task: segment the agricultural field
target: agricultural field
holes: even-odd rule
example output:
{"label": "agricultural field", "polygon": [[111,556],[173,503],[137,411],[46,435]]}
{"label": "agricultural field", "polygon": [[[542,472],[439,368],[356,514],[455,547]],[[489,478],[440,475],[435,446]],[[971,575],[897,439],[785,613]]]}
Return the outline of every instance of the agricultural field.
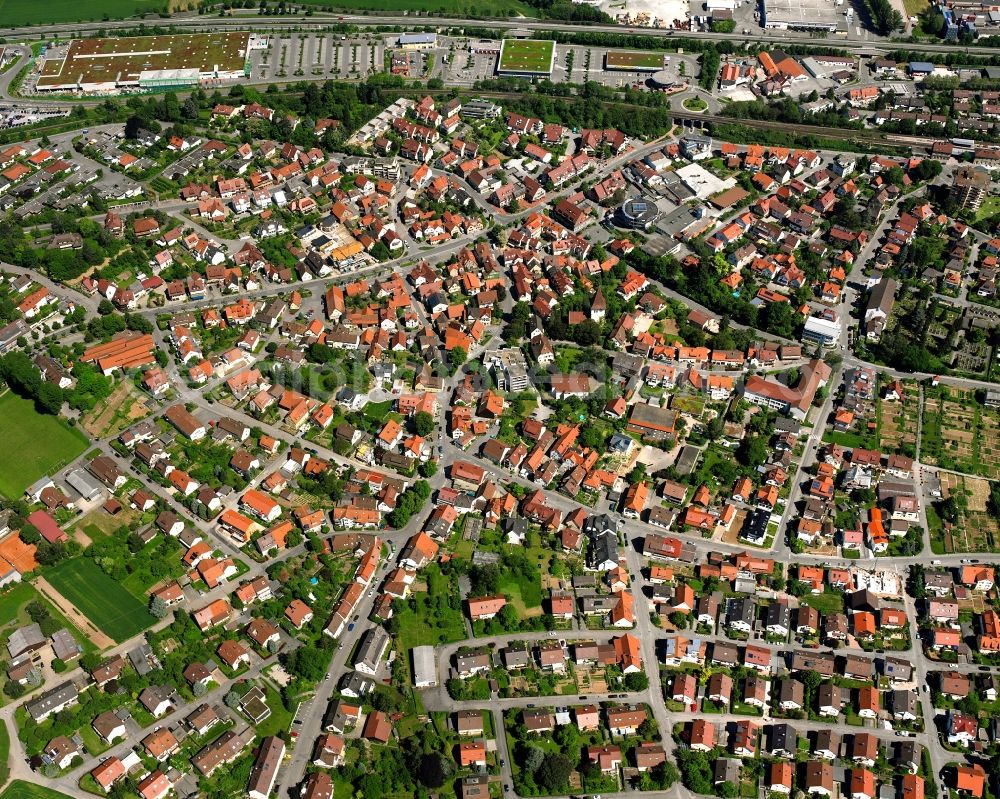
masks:
{"label": "agricultural field", "polygon": [[56,0],[40,5],[29,0],[0,0],[0,16],[7,27],[53,23],[87,21],[106,19],[119,19],[147,13],[158,13],[170,7],[177,8],[181,4],[167,0],[113,0],[100,3],[81,3],[70,0]]}
{"label": "agricultural field", "polygon": [[957,523],[944,531],[944,553],[961,552],[995,552],[1000,550],[1000,524],[988,513],[987,504],[990,493],[990,482],[982,478],[940,472],[943,498],[954,498],[959,518]]}
{"label": "agricultural field", "polygon": [[19,780],[15,780],[6,787],[0,795],[0,799],[70,799],[69,795],[41,786]]}
{"label": "agricultural field", "polygon": [[26,487],[44,475],[54,472],[74,459],[85,450],[88,442],[83,434],[67,425],[57,417],[39,414],[31,401],[22,398],[8,391],[0,397],[0,441],[4,442],[5,452],[19,454],[16,458],[8,457],[0,458],[0,493],[10,498],[19,498]]}
{"label": "agricultural field", "polygon": [[[539,15],[534,8],[517,0],[501,0],[486,7],[474,0],[339,0],[331,5],[337,10],[356,11],[373,11],[396,12],[401,11],[416,12],[420,11],[432,14],[441,14],[447,16],[460,16],[476,18],[518,16],[519,15],[535,17]],[[305,0],[305,5],[314,5],[331,6],[328,0]]]}
{"label": "agricultural field", "polygon": [[914,455],[919,421],[919,387],[915,381],[903,381],[904,394],[903,399],[896,401],[879,400],[879,426],[878,449],[884,453],[900,453]]}
{"label": "agricultural field", "polygon": [[155,621],[144,605],[121,585],[110,578],[90,558],[79,557],[61,562],[45,575],[51,586],[100,629],[115,641],[120,643],[140,633]]}
{"label": "agricultural field", "polygon": [[926,390],[921,426],[921,462],[965,473],[993,478],[1000,476],[1000,446],[996,443],[1000,420],[996,412],[982,407],[971,391],[941,386]]}
{"label": "agricultural field", "polygon": [[662,53],[609,50],[605,58],[605,68],[609,70],[642,71],[658,71],[664,68],[665,59]]}
{"label": "agricultural field", "polygon": [[551,74],[555,56],[555,43],[551,41],[528,39],[523,40],[511,39],[503,39],[498,62],[498,71],[505,73],[532,74]]}

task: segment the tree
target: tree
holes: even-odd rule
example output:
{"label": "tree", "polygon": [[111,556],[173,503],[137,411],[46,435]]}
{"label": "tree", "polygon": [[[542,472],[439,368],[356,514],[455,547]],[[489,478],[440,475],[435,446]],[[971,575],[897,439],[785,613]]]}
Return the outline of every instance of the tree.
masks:
{"label": "tree", "polygon": [[731,782],[725,781],[717,786],[717,794],[724,799],[732,799],[738,795],[738,787]]}
{"label": "tree", "polygon": [[418,777],[421,783],[430,788],[438,788],[442,786],[450,773],[449,763],[437,752],[432,752],[425,755],[421,758],[418,773]]}
{"label": "tree", "polygon": [[304,645],[285,654],[285,668],[292,674],[302,679],[312,682],[319,682],[325,674],[330,658],[329,652],[319,649],[312,645]]}
{"label": "tree", "polygon": [[449,357],[449,362],[456,368],[462,365],[467,359],[468,355],[464,347],[460,346],[456,346],[451,351]]}
{"label": "tree", "polygon": [[161,619],[165,618],[169,611],[167,604],[160,596],[155,596],[151,598],[150,607],[150,614],[157,619]]}
{"label": "tree", "polygon": [[25,524],[19,532],[19,536],[22,542],[26,544],[38,544],[41,540],[41,536],[37,528],[30,524]]}
{"label": "tree", "polygon": [[144,127],[142,119],[138,116],[133,114],[127,118],[124,128],[124,138],[131,140],[135,140],[138,138],[140,130]]}
{"label": "tree", "polygon": [[649,685],[649,680],[647,674],[640,672],[635,672],[626,675],[624,679],[625,688],[630,691],[645,691]]}
{"label": "tree", "polygon": [[541,749],[535,746],[526,746],[523,754],[522,765],[525,771],[533,775],[542,764],[545,758],[545,752]]}
{"label": "tree", "polygon": [[414,417],[414,431],[419,436],[425,437],[431,434],[434,428],[434,417],[429,412],[423,411],[418,411]]}
{"label": "tree", "polygon": [[49,617],[49,611],[41,602],[34,600],[27,605],[26,610],[30,619],[35,623],[39,623]]}
{"label": "tree", "polygon": [[737,459],[743,464],[752,468],[756,468],[766,462],[769,452],[767,440],[764,436],[748,436],[741,441],[737,451]]}
{"label": "tree", "polygon": [[822,681],[822,676],[817,671],[809,669],[803,672],[801,678],[804,685],[808,691],[813,692],[819,686]]}
{"label": "tree", "polygon": [[537,782],[552,793],[562,789],[567,785],[569,776],[573,770],[573,763],[567,756],[561,753],[549,753],[544,759],[536,773]]}
{"label": "tree", "polygon": [[224,702],[227,707],[231,709],[236,709],[239,705],[241,698],[239,694],[234,691],[228,691],[224,697]]}
{"label": "tree", "polygon": [[192,687],[192,692],[195,697],[199,697],[203,696],[207,691],[207,686],[202,682],[196,682]]}
{"label": "tree", "polygon": [[517,613],[512,603],[507,602],[500,611],[499,616],[499,620],[504,629],[510,630],[518,628],[519,620]]}

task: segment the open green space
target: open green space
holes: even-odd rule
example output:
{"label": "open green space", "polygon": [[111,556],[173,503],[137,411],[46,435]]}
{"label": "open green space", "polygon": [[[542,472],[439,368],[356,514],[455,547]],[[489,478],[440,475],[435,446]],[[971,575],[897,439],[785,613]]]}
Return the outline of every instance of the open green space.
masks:
{"label": "open green space", "polygon": [[[82,433],[70,427],[56,417],[39,414],[30,400],[24,399],[8,391],[0,397],[0,438],[7,456],[0,458],[0,493],[10,498],[18,498],[27,487],[44,475],[55,471],[74,459],[85,450],[88,441]],[[0,1],[0,18],[4,7]]]}
{"label": "open green space", "polygon": [[91,559],[82,556],[62,562],[49,571],[46,577],[55,589],[74,605],[98,627],[117,642],[122,642],[138,634],[154,623],[154,619],[143,604],[124,587],[104,573]]}
{"label": "open green space", "polygon": [[400,648],[407,651],[419,645],[435,645],[462,640],[467,635],[462,615],[461,604],[456,586],[441,572],[436,564],[429,564],[421,574],[427,584],[427,592],[414,592],[408,600],[396,604],[399,608],[394,617],[398,623],[398,637]]}
{"label": "open green space", "polygon": [[19,780],[14,780],[0,795],[0,799],[71,799],[68,795],[48,788]]}
{"label": "open green space", "polygon": [[498,72],[521,73],[549,74],[552,69],[555,42],[547,40],[526,39],[522,40],[512,39],[504,39],[502,43],[498,63]]}

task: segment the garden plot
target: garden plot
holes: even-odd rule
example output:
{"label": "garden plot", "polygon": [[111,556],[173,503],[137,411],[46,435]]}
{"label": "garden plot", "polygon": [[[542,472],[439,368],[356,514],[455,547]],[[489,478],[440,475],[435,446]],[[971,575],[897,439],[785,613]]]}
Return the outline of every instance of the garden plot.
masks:
{"label": "garden plot", "polygon": [[990,491],[990,483],[986,479],[950,473],[940,473],[944,498],[954,498],[958,511],[959,517],[958,521],[945,536],[945,552],[996,552],[1000,543],[1000,526],[986,509]]}
{"label": "garden plot", "polygon": [[919,408],[918,394],[919,390],[918,385],[912,381],[905,381],[904,386],[904,399],[897,401],[879,400],[880,425],[879,430],[879,447],[884,452],[914,451],[916,444]]}
{"label": "garden plot", "polygon": [[996,448],[995,437],[1000,427],[996,412],[983,408],[976,399],[973,392],[949,387],[940,387],[926,391],[922,426],[920,459],[925,463],[964,473],[989,477],[1000,477],[1000,453]]}

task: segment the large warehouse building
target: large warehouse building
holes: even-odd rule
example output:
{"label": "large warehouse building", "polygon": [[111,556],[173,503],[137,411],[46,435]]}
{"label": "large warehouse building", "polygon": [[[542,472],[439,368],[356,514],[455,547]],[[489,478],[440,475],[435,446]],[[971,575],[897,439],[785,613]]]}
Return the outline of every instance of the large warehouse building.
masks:
{"label": "large warehouse building", "polygon": [[53,50],[44,62],[37,83],[37,91],[71,91],[92,94],[114,94],[131,90],[159,90],[214,85],[218,82],[238,80],[249,76],[249,55],[252,50],[265,47],[267,40],[247,32],[218,32],[212,33],[74,40],[67,49]]}
{"label": "large warehouse building", "polygon": [[830,32],[846,32],[847,28],[846,12],[851,7],[842,0],[763,0],[762,26],[767,29],[794,30],[822,30]]}

